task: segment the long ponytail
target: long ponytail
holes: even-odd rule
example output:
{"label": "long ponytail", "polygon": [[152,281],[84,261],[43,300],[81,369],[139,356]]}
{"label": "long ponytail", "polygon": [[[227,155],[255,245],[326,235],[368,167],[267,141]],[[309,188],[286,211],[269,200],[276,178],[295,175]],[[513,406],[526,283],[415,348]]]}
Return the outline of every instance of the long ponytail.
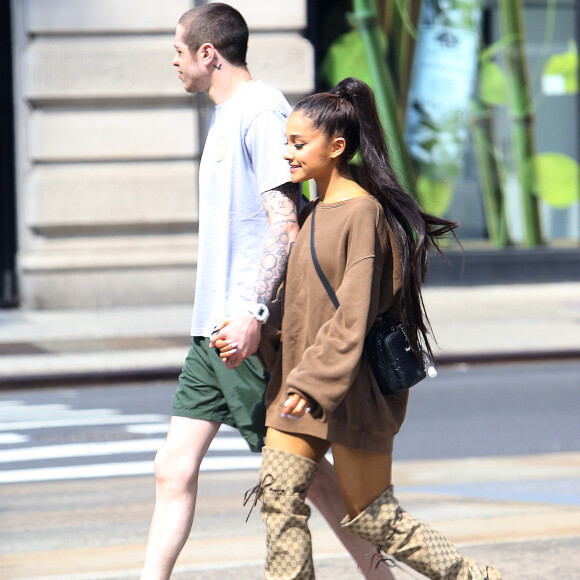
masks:
{"label": "long ponytail", "polygon": [[428,252],[430,244],[440,252],[439,240],[458,227],[457,223],[424,212],[415,199],[407,193],[398,181],[392,168],[373,92],[367,84],[357,79],[350,77],[343,80],[327,93],[319,93],[303,99],[295,108],[308,118],[316,129],[321,130],[330,137],[341,136],[345,138],[346,148],[342,160],[345,169],[356,153],[360,152],[362,167],[357,174],[362,186],[380,202],[393,235],[401,262],[402,284],[394,306],[398,311],[413,351],[417,353],[424,349],[432,356],[432,350],[428,339],[429,321],[422,298],[421,287],[426,277],[428,265]]}

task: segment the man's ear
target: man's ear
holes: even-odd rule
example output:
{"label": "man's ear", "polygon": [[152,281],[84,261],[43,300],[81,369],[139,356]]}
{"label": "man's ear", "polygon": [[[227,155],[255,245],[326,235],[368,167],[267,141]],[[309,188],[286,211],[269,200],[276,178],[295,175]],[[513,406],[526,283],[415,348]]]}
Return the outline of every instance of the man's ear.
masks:
{"label": "man's ear", "polygon": [[209,66],[213,63],[216,56],[216,50],[212,43],[203,43],[199,48],[197,52],[198,56],[199,56],[201,61],[204,65]]}
{"label": "man's ear", "polygon": [[331,158],[337,158],[344,153],[346,146],[346,142],[344,137],[334,137],[331,146]]}

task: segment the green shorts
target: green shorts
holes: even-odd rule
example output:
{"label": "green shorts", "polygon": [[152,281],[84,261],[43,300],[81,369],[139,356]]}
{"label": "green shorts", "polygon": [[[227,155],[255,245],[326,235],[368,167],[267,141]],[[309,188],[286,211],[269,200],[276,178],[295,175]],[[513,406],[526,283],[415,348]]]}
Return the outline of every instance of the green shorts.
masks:
{"label": "green shorts", "polygon": [[265,423],[265,408],[264,399],[269,377],[256,356],[250,356],[238,367],[230,370],[225,366],[216,349],[209,349],[209,339],[205,337],[193,337],[191,347],[188,353],[174,398],[173,415],[183,417],[224,423],[238,429],[253,452],[260,452],[263,445],[266,430]]}

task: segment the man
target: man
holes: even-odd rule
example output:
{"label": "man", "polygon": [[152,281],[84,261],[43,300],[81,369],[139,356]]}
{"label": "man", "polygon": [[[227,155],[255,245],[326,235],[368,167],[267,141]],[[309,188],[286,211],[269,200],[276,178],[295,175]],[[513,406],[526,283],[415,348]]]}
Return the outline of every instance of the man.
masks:
{"label": "man", "polygon": [[[289,181],[289,167],[283,159],[285,124],[290,108],[282,93],[259,81],[253,81],[245,63],[248,33],[244,18],[228,4],[212,3],[189,10],[182,16],[176,29],[174,65],[186,91],[192,93],[207,92],[216,109],[200,163],[199,180],[199,255],[192,329],[192,342],[175,395],[173,413],[166,440],[155,459],[156,501],[149,534],[142,580],[167,580],[191,531],[196,501],[199,466],[222,422],[237,427],[252,451],[260,452],[263,443],[265,412],[263,401],[268,376],[256,356],[263,324],[269,316],[268,307],[285,273],[288,252],[298,232],[295,198],[297,191]],[[326,463],[309,497],[326,518],[370,576],[380,573],[370,570],[368,555],[375,549],[342,531],[339,522],[345,513],[332,469]],[[217,323],[231,320],[221,334],[235,347],[226,366],[210,339]]]}

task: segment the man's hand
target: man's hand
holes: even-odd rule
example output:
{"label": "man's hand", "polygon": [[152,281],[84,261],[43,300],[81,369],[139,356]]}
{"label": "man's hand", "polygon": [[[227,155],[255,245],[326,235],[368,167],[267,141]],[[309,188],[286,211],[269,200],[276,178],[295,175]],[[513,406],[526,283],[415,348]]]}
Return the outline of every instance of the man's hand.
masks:
{"label": "man's hand", "polygon": [[261,324],[248,312],[243,312],[227,323],[224,323],[210,338],[210,347],[216,347],[220,349],[222,358],[226,366],[231,369],[238,366],[249,356],[253,354],[258,350],[261,334]]}

